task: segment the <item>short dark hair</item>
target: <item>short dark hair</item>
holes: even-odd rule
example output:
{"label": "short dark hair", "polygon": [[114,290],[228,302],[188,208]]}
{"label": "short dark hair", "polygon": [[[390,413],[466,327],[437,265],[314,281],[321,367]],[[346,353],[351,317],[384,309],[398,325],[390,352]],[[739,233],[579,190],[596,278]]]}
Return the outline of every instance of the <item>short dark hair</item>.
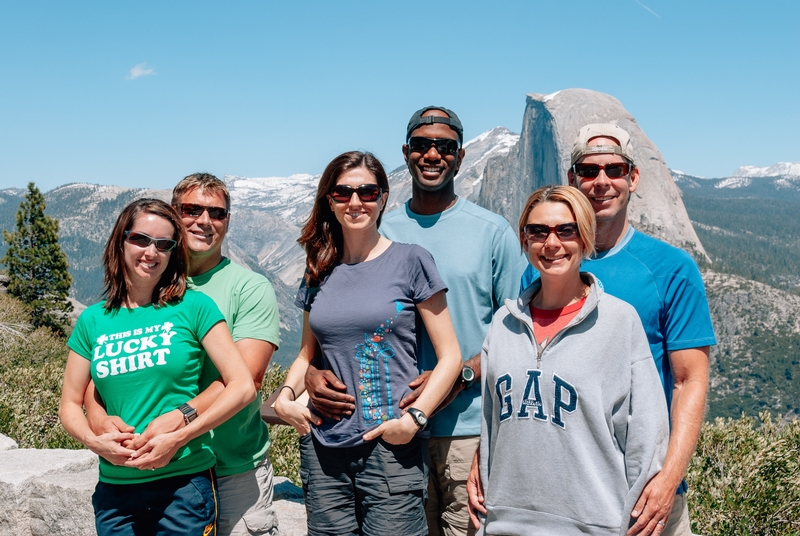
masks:
{"label": "short dark hair", "polygon": [[212,174],[203,172],[199,172],[186,176],[174,187],[171,201],[173,205],[177,204],[180,197],[198,188],[202,192],[217,193],[221,193],[225,199],[226,209],[230,211],[230,194],[225,183]]}

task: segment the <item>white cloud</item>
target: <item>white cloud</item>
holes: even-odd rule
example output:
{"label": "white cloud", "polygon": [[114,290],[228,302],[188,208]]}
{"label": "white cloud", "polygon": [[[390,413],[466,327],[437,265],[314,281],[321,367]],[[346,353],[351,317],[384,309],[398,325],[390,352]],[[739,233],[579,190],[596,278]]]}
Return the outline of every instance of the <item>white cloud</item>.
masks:
{"label": "white cloud", "polygon": [[140,77],[152,75],[156,74],[156,71],[152,67],[148,67],[146,63],[140,63],[131,68],[128,75],[125,78],[128,80],[134,80]]}

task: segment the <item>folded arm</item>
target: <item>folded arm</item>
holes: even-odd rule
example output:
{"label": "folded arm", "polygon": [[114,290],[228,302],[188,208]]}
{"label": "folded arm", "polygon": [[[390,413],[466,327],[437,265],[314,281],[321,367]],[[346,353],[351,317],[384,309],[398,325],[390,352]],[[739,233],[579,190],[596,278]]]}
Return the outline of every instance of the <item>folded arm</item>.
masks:
{"label": "folded arm", "polygon": [[136,452],[126,447],[122,444],[134,437],[132,431],[122,431],[114,429],[99,433],[93,432],[83,412],[83,401],[90,379],[90,370],[91,362],[74,352],[70,350],[65,370],[59,412],[59,418],[66,431],[73,437],[95,453],[104,458],[114,465],[122,465]]}
{"label": "folded arm", "polygon": [[[430,416],[449,393],[462,367],[462,360],[460,350],[450,316],[444,291],[439,291],[427,300],[417,305],[418,311],[432,342],[437,358],[437,364],[428,378],[425,388],[412,406]],[[401,418],[388,421],[363,436],[366,441],[382,436],[388,442],[394,444],[404,444],[411,440],[419,429],[409,414],[405,413]]]}
{"label": "folded arm", "polygon": [[134,467],[151,469],[166,465],[178,449],[192,439],[220,425],[256,398],[256,394],[252,374],[245,363],[224,322],[219,322],[206,333],[201,342],[208,355],[220,373],[224,387],[216,398],[194,421],[174,431],[158,434],[147,440],[145,444],[138,449],[135,459],[125,464]]}

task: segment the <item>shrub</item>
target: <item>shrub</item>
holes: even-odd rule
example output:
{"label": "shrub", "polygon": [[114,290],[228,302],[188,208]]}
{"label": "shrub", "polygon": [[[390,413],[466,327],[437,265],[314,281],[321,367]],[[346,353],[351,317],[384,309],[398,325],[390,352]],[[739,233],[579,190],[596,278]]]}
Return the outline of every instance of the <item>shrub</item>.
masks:
{"label": "shrub", "polygon": [[33,330],[26,322],[28,310],[21,302],[5,295],[0,295],[0,432],[14,439],[21,448],[83,448],[80,444],[69,436],[59,424],[57,414],[61,391],[63,372],[66,361],[66,348],[64,342],[46,326]]}
{"label": "shrub", "polygon": [[780,536],[800,534],[800,419],[780,424],[775,422],[767,411],[760,415],[761,425],[756,427],[754,418],[742,416],[739,420],[718,418],[712,423],[705,423],[687,475],[689,490],[687,498],[691,511],[694,532],[708,536],[719,535],[731,536],[760,535]]}

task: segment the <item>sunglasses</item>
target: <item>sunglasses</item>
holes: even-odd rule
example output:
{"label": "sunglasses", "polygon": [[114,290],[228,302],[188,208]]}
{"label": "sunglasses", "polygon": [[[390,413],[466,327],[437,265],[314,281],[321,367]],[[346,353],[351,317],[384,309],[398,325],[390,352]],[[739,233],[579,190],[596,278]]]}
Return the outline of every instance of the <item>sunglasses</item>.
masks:
{"label": "sunglasses", "polygon": [[337,185],[332,188],[329,195],[332,200],[336,203],[345,203],[351,200],[353,193],[357,194],[360,201],[365,203],[370,202],[376,202],[384,191],[376,184],[363,184],[356,188],[346,185]]}
{"label": "sunglasses", "polygon": [[578,238],[579,234],[578,226],[576,222],[568,222],[553,227],[542,224],[528,224],[524,226],[524,231],[527,239],[536,242],[545,242],[551,233],[555,233],[560,240],[573,240]]}
{"label": "sunglasses", "polygon": [[124,235],[128,242],[140,248],[148,248],[152,243],[159,252],[171,252],[177,245],[177,240],[163,238],[159,239],[151,237],[149,235],[142,233],[128,230],[124,231]]}
{"label": "sunglasses", "polygon": [[585,178],[596,178],[602,169],[608,178],[619,178],[628,174],[633,166],[626,162],[624,163],[615,163],[603,165],[593,164],[573,164],[573,172],[578,176]]}
{"label": "sunglasses", "polygon": [[229,212],[226,208],[206,206],[194,204],[177,204],[176,207],[181,213],[182,217],[189,217],[198,218],[206,211],[208,212],[209,218],[220,221],[224,220],[228,217]]}
{"label": "sunglasses", "polygon": [[436,151],[441,155],[456,155],[460,148],[457,140],[449,139],[438,139],[423,137],[411,137],[408,142],[408,145],[411,152],[423,153],[427,153],[432,145],[435,145]]}

